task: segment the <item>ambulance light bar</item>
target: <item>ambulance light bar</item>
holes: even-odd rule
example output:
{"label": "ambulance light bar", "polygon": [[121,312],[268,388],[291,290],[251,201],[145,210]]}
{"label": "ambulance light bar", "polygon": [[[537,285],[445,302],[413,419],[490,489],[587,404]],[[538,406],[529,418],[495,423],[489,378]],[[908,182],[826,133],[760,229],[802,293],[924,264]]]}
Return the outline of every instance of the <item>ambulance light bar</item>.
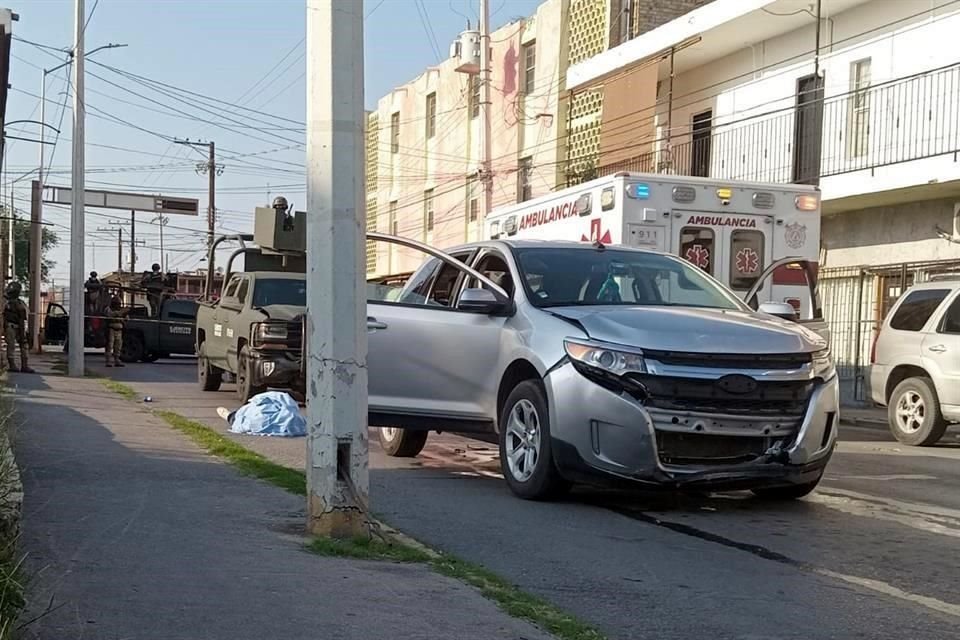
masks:
{"label": "ambulance light bar", "polygon": [[767,192],[755,192],[752,197],[754,207],[761,209],[772,209],[775,204],[775,197],[773,193]]}
{"label": "ambulance light bar", "polygon": [[627,195],[632,198],[644,200],[650,198],[650,188],[648,184],[644,183],[635,183],[627,185],[626,190]]}
{"label": "ambulance light bar", "polygon": [[818,207],[818,200],[816,196],[812,195],[798,195],[795,199],[795,205],[798,210],[805,211],[816,211]]}
{"label": "ambulance light bar", "polygon": [[695,188],[688,186],[677,186],[673,188],[672,196],[674,202],[683,203],[688,203],[693,202],[696,198],[696,192]]}

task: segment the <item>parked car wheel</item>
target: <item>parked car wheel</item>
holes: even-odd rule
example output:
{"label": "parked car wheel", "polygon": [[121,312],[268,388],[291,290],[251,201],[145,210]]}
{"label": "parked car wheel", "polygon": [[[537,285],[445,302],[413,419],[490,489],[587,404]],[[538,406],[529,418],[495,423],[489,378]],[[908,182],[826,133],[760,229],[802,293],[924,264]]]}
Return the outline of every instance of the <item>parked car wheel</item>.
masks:
{"label": "parked car wheel", "polygon": [[249,355],[248,347],[244,346],[239,352],[236,380],[236,392],[241,402],[245,403],[254,396],[267,390],[265,386],[253,385],[253,363]]}
{"label": "parked car wheel", "polygon": [[501,414],[499,424],[499,449],[501,469],[511,491],[520,498],[534,500],[545,500],[558,497],[570,489],[570,484],[559,474],[552,455],[548,409],[542,387],[537,381],[527,380],[517,385],[508,397]]}
{"label": "parked car wheel", "polygon": [[203,391],[218,391],[221,387],[223,376],[223,371],[212,365],[209,360],[203,353],[201,348],[201,353],[198,359],[198,380]]}
{"label": "parked car wheel", "polygon": [[938,442],[948,426],[941,413],[939,401],[932,379],[925,377],[913,377],[903,381],[895,388],[888,404],[888,421],[891,432],[898,441],[912,446],[929,446]]}
{"label": "parked car wheel", "polygon": [[142,360],[145,354],[145,349],[142,337],[136,333],[128,333],[123,336],[123,342],[121,350],[120,358],[123,362],[132,363]]}
{"label": "parked car wheel", "polygon": [[425,445],[429,435],[428,431],[407,430],[396,428],[384,428],[379,429],[378,437],[380,445],[386,454],[392,457],[415,457],[421,452]]}
{"label": "parked car wheel", "polygon": [[782,501],[799,499],[811,493],[817,486],[821,480],[823,475],[822,472],[815,480],[806,483],[779,487],[756,488],[752,491],[757,497],[768,500]]}

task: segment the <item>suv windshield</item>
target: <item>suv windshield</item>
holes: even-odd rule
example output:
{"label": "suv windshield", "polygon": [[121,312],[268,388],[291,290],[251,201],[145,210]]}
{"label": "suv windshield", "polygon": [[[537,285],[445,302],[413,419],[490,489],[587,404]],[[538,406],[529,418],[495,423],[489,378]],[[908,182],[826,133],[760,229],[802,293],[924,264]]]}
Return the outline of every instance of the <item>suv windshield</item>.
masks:
{"label": "suv windshield", "polygon": [[274,305],[306,306],[306,289],[305,280],[274,278],[270,279],[256,279],[252,303],[252,307],[262,307]]}
{"label": "suv windshield", "polygon": [[675,257],[653,253],[607,249],[563,248],[514,249],[519,269],[531,303],[538,307],[608,305],[656,305],[701,307],[734,310],[748,310],[745,305],[695,267]]}

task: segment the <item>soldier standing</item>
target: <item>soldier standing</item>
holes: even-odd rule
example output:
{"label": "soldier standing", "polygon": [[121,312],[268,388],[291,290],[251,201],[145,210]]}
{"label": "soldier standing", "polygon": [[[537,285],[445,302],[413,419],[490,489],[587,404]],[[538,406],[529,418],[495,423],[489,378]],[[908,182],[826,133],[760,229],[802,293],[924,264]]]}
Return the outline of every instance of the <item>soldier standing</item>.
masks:
{"label": "soldier standing", "polygon": [[119,358],[122,349],[123,333],[126,311],[121,308],[121,303],[119,297],[113,296],[110,301],[107,313],[108,331],[105,349],[106,367],[125,367]]}
{"label": "soldier standing", "polygon": [[[10,371],[19,371],[23,373],[31,373],[35,372],[28,366],[28,356],[29,346],[27,338],[27,327],[28,311],[26,306],[20,298],[21,292],[21,286],[19,282],[10,282],[5,291],[6,302],[4,310],[4,320],[7,362]],[[17,368],[15,360],[16,345],[19,345],[21,366]]]}

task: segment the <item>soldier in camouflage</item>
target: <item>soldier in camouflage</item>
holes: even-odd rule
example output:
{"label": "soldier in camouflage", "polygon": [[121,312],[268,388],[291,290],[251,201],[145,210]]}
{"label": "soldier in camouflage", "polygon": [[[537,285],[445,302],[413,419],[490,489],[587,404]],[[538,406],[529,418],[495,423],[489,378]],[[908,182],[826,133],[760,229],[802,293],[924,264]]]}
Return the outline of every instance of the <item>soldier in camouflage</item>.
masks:
{"label": "soldier in camouflage", "polygon": [[122,309],[121,302],[118,297],[113,296],[110,301],[108,310],[106,311],[108,328],[107,339],[105,349],[106,367],[122,367],[126,366],[120,360],[120,356],[122,348],[126,311]]}
{"label": "soldier in camouflage", "polygon": [[[28,364],[28,357],[29,345],[27,337],[27,329],[28,311],[26,305],[20,300],[21,286],[18,282],[10,282],[5,291],[4,323],[7,361],[10,371],[19,371],[23,373],[34,373]],[[16,366],[15,354],[17,345],[19,345],[20,355],[20,368]]]}

